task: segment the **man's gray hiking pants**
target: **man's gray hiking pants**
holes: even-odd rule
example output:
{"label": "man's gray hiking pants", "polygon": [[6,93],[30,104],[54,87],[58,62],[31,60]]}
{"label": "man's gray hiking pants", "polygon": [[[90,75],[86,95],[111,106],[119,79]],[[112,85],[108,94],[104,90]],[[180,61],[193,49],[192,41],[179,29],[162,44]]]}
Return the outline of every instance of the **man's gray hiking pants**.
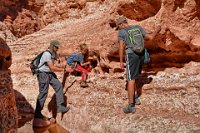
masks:
{"label": "man's gray hiking pants", "polygon": [[61,83],[57,78],[56,74],[52,72],[47,73],[43,72],[42,72],[38,74],[37,77],[39,85],[39,93],[37,99],[35,114],[37,118],[37,115],[41,115],[41,110],[43,109],[44,105],[46,99],[48,94],[49,84],[52,86],[55,91],[56,96],[56,100],[57,106],[62,105],[60,104],[64,104],[64,98],[63,91],[63,87]]}

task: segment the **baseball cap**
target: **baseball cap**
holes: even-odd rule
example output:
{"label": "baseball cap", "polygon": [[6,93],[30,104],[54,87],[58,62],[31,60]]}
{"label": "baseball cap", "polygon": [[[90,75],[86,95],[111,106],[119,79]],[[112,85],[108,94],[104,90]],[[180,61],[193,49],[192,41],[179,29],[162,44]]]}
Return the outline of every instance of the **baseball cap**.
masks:
{"label": "baseball cap", "polygon": [[116,22],[116,29],[118,29],[120,24],[127,21],[128,20],[124,17],[121,17],[117,19]]}
{"label": "baseball cap", "polygon": [[50,43],[50,45],[55,46],[59,46],[60,44],[61,43],[57,40],[52,40]]}

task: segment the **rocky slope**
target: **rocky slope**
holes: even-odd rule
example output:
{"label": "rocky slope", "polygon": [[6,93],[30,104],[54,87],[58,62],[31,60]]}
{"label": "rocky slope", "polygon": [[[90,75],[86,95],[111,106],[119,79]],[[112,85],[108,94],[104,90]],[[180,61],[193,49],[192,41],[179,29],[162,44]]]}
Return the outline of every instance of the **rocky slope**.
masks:
{"label": "rocky slope", "polygon": [[[200,30],[200,12],[199,14],[200,4],[198,0],[157,0],[153,2],[146,0],[120,0],[116,1],[112,0],[73,0],[68,1],[58,0],[46,0],[39,2],[32,0],[27,0],[25,5],[20,6],[19,14],[15,16],[7,13],[1,18],[7,26],[0,31],[1,38],[7,41],[12,51],[13,59],[13,63],[11,67],[13,83],[13,88],[19,93],[16,93],[19,118],[19,131],[23,132],[26,128],[30,126],[35,106],[35,102],[38,92],[36,77],[31,75],[28,65],[30,61],[34,56],[48,47],[50,40],[57,39],[61,41],[63,47],[60,50],[60,54],[63,55],[74,50],[77,45],[84,42],[88,44],[89,48],[98,52],[101,59],[107,58],[108,62],[104,64],[105,66],[112,65],[113,71],[105,70],[105,75],[91,74],[89,81],[89,88],[79,88],[80,77],[69,76],[67,80],[65,89],[69,89],[66,93],[68,103],[71,109],[64,117],[63,120],[57,120],[58,123],[71,132],[77,133],[90,132],[100,133],[107,132],[117,133],[138,132],[178,132],[195,133],[200,132],[200,125],[199,121],[200,113],[200,84],[199,64],[200,56],[199,51],[200,45],[199,40]],[[127,104],[127,95],[125,89],[125,74],[117,71],[119,67],[118,61],[118,55],[117,32],[114,28],[115,24],[114,21],[121,15],[126,16],[130,24],[138,24],[150,31],[154,30],[157,25],[161,25],[162,29],[153,41],[146,42],[146,46],[150,52],[152,62],[144,67],[143,75],[138,85],[142,90],[141,105],[136,107],[136,113],[127,115],[122,112],[122,108]],[[52,116],[54,101],[52,98],[54,91],[50,88],[49,95],[45,106],[44,113],[48,116]],[[62,79],[62,73],[58,73],[60,81]],[[8,22],[9,18],[5,15],[11,16],[9,24]]]}

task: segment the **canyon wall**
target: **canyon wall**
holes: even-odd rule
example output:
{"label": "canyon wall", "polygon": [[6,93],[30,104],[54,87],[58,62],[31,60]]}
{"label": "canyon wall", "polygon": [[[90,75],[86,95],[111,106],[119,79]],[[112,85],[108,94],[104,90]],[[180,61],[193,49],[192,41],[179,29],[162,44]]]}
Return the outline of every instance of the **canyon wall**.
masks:
{"label": "canyon wall", "polygon": [[[82,89],[79,84],[81,79],[72,75],[67,78],[65,89],[69,89],[65,94],[68,103],[71,108],[69,112],[65,115],[62,121],[56,121],[71,132],[118,132],[196,132],[200,132],[200,125],[199,121],[200,113],[199,67],[200,55],[200,2],[197,0],[156,0],[152,1],[146,0],[63,0],[18,0],[14,1],[6,0],[1,0],[1,5],[0,12],[2,13],[0,17],[1,22],[0,37],[7,42],[12,52],[13,63],[11,67],[10,66],[14,89],[22,95],[16,95],[17,101],[21,100],[21,102],[17,103],[20,121],[19,131],[22,132],[25,128],[30,129],[29,124],[33,118],[33,110],[38,92],[38,86],[36,77],[32,76],[28,65],[33,58],[39,53],[47,49],[52,39],[58,39],[61,43],[60,55],[64,56],[68,53],[72,53],[80,43],[86,43],[89,47],[89,49],[97,52],[104,68],[105,75],[101,75],[97,73],[90,75],[89,81],[89,88]],[[125,73],[119,70],[119,62],[117,37],[118,31],[115,30],[115,20],[121,16],[127,17],[129,24],[137,24],[143,26],[147,32],[153,31],[157,25],[161,25],[161,32],[157,34],[155,39],[151,41],[146,41],[145,44],[151,56],[151,63],[144,65],[143,75],[138,83],[143,92],[141,97],[142,105],[136,107],[136,113],[128,115],[123,114],[122,109],[127,103],[127,95],[125,89]],[[43,112],[47,116],[52,117],[53,97],[54,91],[50,86],[49,94]],[[63,73],[57,73],[60,80],[62,81]],[[25,102],[27,106],[23,106]]]}
{"label": "canyon wall", "polygon": [[12,62],[12,58],[11,51],[4,40],[0,38],[0,100],[0,132],[3,133],[17,133],[18,125],[18,117],[16,105],[15,96],[13,88],[13,84],[11,76],[11,72],[9,68],[10,67]]}

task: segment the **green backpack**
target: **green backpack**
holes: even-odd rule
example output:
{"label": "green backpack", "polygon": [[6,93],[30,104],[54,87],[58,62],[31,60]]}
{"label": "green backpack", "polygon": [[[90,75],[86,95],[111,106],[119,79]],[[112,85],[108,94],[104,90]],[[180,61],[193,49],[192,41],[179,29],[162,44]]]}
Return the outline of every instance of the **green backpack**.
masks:
{"label": "green backpack", "polygon": [[131,44],[131,48],[134,52],[138,53],[142,53],[144,50],[144,63],[149,63],[150,61],[150,56],[147,50],[144,46],[144,39],[142,34],[139,28],[133,28],[129,30],[125,30],[127,33],[129,37]]}
{"label": "green backpack", "polygon": [[125,30],[127,33],[129,37],[131,44],[131,48],[134,52],[138,53],[142,53],[144,50],[144,39],[142,34],[139,28],[133,28],[129,30],[126,30],[125,28]]}

